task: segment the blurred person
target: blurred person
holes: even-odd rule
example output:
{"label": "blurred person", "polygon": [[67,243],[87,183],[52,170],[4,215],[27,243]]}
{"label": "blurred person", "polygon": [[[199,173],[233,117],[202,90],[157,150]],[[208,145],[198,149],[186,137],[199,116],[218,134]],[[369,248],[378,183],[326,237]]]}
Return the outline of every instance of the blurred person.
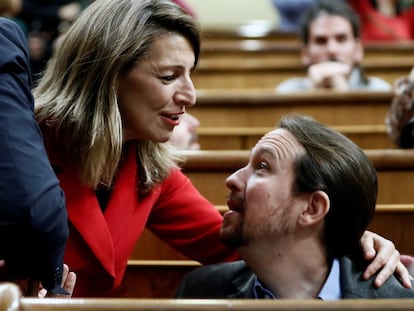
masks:
{"label": "blurred person", "polygon": [[184,0],[173,0],[173,2],[174,2],[180,6],[189,14],[194,17],[196,17],[196,13],[194,9]]}
{"label": "blurred person", "polygon": [[360,26],[357,14],[345,3],[339,0],[319,0],[309,7],[303,16],[301,30],[302,41],[301,62],[307,70],[307,77],[290,78],[276,86],[276,92],[283,93],[321,89],[329,89],[342,91],[353,90],[386,91],[390,91],[392,87],[389,83],[377,77],[367,77],[363,71],[361,65],[363,59],[364,51],[360,38]]}
{"label": "blurred person", "polygon": [[200,150],[200,145],[198,141],[197,129],[200,124],[199,120],[194,116],[188,113],[184,113],[180,119],[180,124],[174,128],[170,141],[175,147],[181,150]]}
{"label": "blurred person", "polygon": [[303,13],[308,7],[314,3],[314,0],[271,0],[271,3],[276,10],[278,17],[277,30],[279,31],[293,33],[299,33],[301,21],[301,17]]}
{"label": "blurred person", "polygon": [[413,1],[401,0],[348,0],[349,3],[359,15],[361,22],[361,38],[363,42],[394,41],[404,41],[409,42],[414,39],[414,10]]}
{"label": "blurred person", "polygon": [[390,139],[400,148],[414,148],[414,67],[407,76],[399,78],[395,82],[393,97],[389,109],[387,113],[385,122],[387,127],[387,132]]}
{"label": "blurred person", "polygon": [[348,138],[310,118],[299,116],[288,116],[281,119],[278,127],[264,135],[252,149],[248,163],[225,180],[229,191],[227,202],[230,211],[225,213],[221,229],[222,240],[230,247],[237,249],[243,260],[230,263],[215,264],[197,268],[184,278],[176,293],[178,298],[210,299],[239,298],[298,299],[312,299],[335,300],[346,298],[414,298],[414,288],[406,289],[394,275],[380,288],[374,287],[373,278],[364,281],[362,276],[367,263],[360,254],[359,239],[374,216],[378,189],[376,170],[364,152]]}
{"label": "blurred person", "polygon": [[21,9],[21,1],[19,0],[1,0],[0,3],[0,16],[7,17],[11,18],[18,14],[18,13]]}
{"label": "blurred person", "polygon": [[20,1],[20,11],[13,17],[25,31],[29,46],[30,63],[33,83],[36,83],[47,62],[51,56],[53,49],[53,42],[61,31],[60,28],[65,28],[68,23],[70,24],[79,14],[85,6],[89,5],[90,0],[13,0]]}

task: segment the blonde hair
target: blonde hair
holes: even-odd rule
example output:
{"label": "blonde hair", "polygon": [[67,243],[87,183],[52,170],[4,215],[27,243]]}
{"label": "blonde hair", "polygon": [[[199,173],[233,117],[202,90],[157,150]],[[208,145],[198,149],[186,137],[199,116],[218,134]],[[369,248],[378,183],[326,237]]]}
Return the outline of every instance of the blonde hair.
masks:
{"label": "blonde hair", "polygon": [[[197,65],[200,49],[200,34],[197,22],[181,8],[169,0],[97,0],[86,8],[65,35],[61,44],[50,61],[38,86],[34,89],[36,118],[39,123],[44,123],[56,130],[52,140],[59,143],[66,160],[74,164],[82,182],[96,188],[100,185],[110,185],[116,173],[122,153],[123,143],[122,122],[117,100],[117,81],[120,76],[127,73],[146,56],[155,38],[167,32],[179,33],[188,39],[192,45]],[[137,141],[137,160],[139,165],[140,191],[149,191],[155,185],[163,181],[176,164],[176,159],[168,144],[148,141]]]}

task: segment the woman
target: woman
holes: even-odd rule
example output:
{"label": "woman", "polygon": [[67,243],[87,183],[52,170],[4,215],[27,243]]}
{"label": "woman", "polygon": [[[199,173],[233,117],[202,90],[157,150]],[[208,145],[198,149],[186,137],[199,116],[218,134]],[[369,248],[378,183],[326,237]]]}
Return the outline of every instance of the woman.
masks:
{"label": "woman", "polygon": [[[145,227],[189,258],[205,263],[233,260],[239,256],[224,246],[218,238],[222,217],[212,204],[202,197],[189,180],[177,167],[176,160],[167,142],[185,110],[195,104],[195,91],[190,75],[197,65],[200,48],[200,35],[195,20],[170,0],[97,0],[86,9],[67,32],[34,93],[36,101],[36,117],[42,128],[48,153],[65,193],[71,231],[65,254],[65,261],[78,277],[73,296],[93,297],[115,295],[124,274],[128,259]],[[394,271],[399,253],[386,247],[393,255],[387,267]],[[378,243],[368,236],[363,249],[373,252],[371,245]],[[378,261],[374,265],[372,271],[379,267]]]}

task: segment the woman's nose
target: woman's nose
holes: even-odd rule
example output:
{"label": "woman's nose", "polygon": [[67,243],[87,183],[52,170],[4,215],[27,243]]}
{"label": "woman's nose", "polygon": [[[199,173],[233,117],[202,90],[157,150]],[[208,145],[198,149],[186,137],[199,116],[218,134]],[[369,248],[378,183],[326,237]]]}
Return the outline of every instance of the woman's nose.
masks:
{"label": "woman's nose", "polygon": [[181,88],[177,93],[177,97],[178,99],[177,101],[185,106],[190,107],[196,104],[196,93],[195,88],[193,82],[190,77],[188,77],[183,84]]}

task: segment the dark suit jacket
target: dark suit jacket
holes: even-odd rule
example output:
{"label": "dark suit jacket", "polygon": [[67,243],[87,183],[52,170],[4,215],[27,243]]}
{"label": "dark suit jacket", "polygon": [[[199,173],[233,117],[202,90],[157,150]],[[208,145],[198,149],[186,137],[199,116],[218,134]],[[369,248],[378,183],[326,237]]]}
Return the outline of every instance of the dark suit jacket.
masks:
{"label": "dark suit jacket", "polygon": [[51,166],[44,148],[43,139],[33,113],[34,103],[31,91],[27,44],[26,39],[22,31],[16,23],[6,18],[0,18],[0,258],[5,259],[9,277],[40,279],[47,289],[56,292],[62,291],[60,285],[64,250],[68,233],[67,216],[63,192]]}
{"label": "dark suit jacket", "polygon": [[[191,272],[184,278],[179,287],[176,294],[178,298],[211,299],[222,299],[226,298],[237,299],[245,298],[250,299],[255,298],[253,292],[255,275],[253,273],[244,261],[237,261],[235,262],[204,266],[198,268]],[[401,284],[394,276],[390,277],[382,287],[376,289],[372,284],[373,278],[366,281],[362,279],[363,268],[350,260],[347,256],[340,259],[340,273],[342,294],[343,298],[414,298],[414,289],[406,289]]]}

